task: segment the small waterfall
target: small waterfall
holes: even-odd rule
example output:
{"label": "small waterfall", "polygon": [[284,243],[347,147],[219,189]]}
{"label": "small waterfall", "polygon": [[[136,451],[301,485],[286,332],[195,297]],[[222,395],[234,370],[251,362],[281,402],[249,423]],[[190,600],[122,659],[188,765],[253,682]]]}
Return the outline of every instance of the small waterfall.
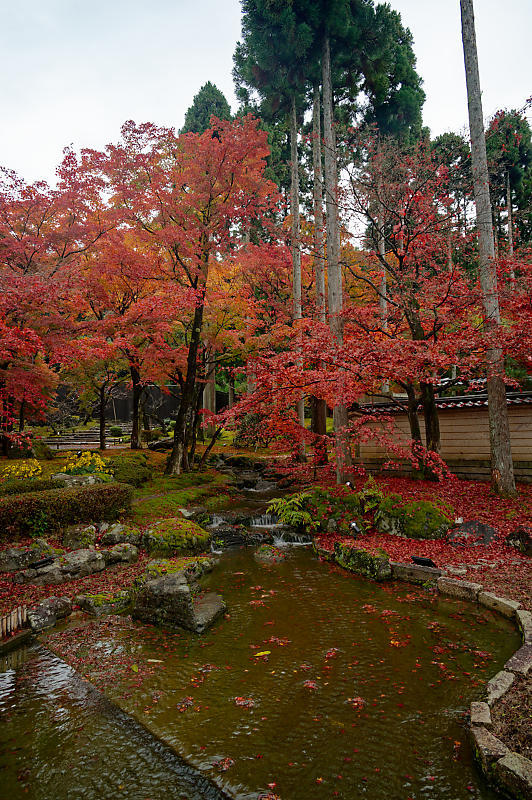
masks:
{"label": "small waterfall", "polygon": [[219,515],[213,514],[211,521],[209,524],[208,528],[216,528],[226,521],[223,517]]}
{"label": "small waterfall", "polygon": [[282,526],[278,519],[277,515],[271,514],[265,514],[253,518],[251,522],[251,527],[264,528],[277,528]]}
{"label": "small waterfall", "polygon": [[282,531],[273,536],[273,544],[278,547],[295,546],[307,546],[312,544],[312,538],[309,534],[303,533],[298,533],[294,531]]}

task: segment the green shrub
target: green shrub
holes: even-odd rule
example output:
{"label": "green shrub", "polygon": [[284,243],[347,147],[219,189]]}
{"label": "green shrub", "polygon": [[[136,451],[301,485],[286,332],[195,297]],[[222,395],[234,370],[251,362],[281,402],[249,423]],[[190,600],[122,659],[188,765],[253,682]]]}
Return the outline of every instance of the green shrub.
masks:
{"label": "green shrub", "polygon": [[126,456],[119,456],[109,461],[109,465],[113,472],[116,481],[122,483],[126,483],[137,488],[152,478],[153,474],[151,466],[149,465],[147,455],[143,453],[138,453]]}
{"label": "green shrub", "polygon": [[186,553],[198,553],[206,550],[210,547],[211,534],[189,519],[171,518],[157,522],[145,532],[143,539],[144,547],[151,553],[166,556],[180,555]]}
{"label": "green shrub", "polygon": [[49,479],[36,479],[30,478],[26,479],[11,480],[0,484],[0,496],[28,493],[61,488],[62,484],[57,481]]}
{"label": "green shrub", "polygon": [[57,451],[53,451],[51,447],[39,439],[34,439],[32,443],[32,448],[36,458],[40,460],[54,460]]}
{"label": "green shrub", "polygon": [[122,437],[123,434],[122,429],[120,426],[111,426],[109,430],[109,433],[111,437]]}
{"label": "green shrub", "polygon": [[0,535],[5,538],[12,538],[34,532],[43,533],[51,533],[67,525],[91,521],[106,520],[110,521],[129,511],[131,507],[132,487],[124,484],[113,483],[106,485],[98,485],[49,490],[7,496],[0,498]]}
{"label": "green shrub", "polygon": [[453,523],[453,510],[442,503],[437,504],[429,501],[414,501],[406,504],[398,494],[391,494],[380,503],[375,513],[375,525],[379,531],[408,538],[423,539],[436,539],[444,537]]}
{"label": "green shrub", "polygon": [[268,506],[267,513],[276,515],[281,523],[295,527],[302,528],[308,527],[313,521],[310,513],[305,510],[306,500],[313,495],[309,492],[300,492],[287,497],[277,498],[273,499]]}
{"label": "green shrub", "polygon": [[365,531],[365,524],[362,518],[363,510],[359,497],[348,488],[343,486],[330,489],[318,487],[308,492],[302,493],[304,496],[302,508],[310,516],[310,522],[306,527],[309,532],[314,533],[326,532],[329,520],[333,519],[336,523],[336,530],[346,535],[351,533],[349,526],[351,522],[355,521],[361,531]]}
{"label": "green shrub", "polygon": [[261,415],[254,413],[246,414],[242,419],[234,437],[233,443],[235,447],[243,447],[252,448],[267,447],[270,443],[272,438],[267,421]]}

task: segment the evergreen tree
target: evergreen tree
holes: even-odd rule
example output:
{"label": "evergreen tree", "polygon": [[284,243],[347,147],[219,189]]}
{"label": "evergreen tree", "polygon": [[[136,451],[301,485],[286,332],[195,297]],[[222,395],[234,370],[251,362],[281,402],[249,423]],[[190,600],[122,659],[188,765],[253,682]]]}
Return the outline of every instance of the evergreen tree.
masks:
{"label": "evergreen tree", "polygon": [[203,85],[194,98],[193,103],[186,112],[184,125],[180,133],[186,133],[190,132],[199,133],[203,133],[206,129],[210,127],[210,120],[213,115],[220,119],[231,120],[231,109],[223,93],[213,84],[210,81]]}

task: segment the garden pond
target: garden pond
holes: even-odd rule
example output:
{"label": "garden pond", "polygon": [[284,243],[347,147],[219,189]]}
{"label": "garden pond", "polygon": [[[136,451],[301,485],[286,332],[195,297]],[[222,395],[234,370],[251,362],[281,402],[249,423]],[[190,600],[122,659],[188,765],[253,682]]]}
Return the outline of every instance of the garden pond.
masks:
{"label": "garden pond", "polygon": [[[512,623],[476,606],[437,597],[424,589],[398,583],[376,584],[319,561],[307,547],[284,548],[282,558],[273,564],[257,562],[251,548],[223,552],[218,567],[203,580],[204,588],[222,593],[229,611],[206,635],[165,631],[138,623],[125,616],[89,621],[81,616],[50,632],[40,645],[0,661],[0,782],[3,798],[33,797],[37,800],[90,800],[234,797],[243,800],[274,798],[289,800],[366,797],[375,800],[465,799],[492,800],[496,796],[484,783],[473,762],[465,716],[471,701],[482,697],[485,685],[520,644]],[[82,681],[63,656],[92,682]]]}

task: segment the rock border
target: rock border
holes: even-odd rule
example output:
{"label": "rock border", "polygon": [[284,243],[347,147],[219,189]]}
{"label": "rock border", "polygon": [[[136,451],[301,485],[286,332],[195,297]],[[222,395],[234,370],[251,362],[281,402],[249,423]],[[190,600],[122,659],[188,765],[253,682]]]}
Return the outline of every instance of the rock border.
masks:
{"label": "rock border", "polygon": [[[521,608],[520,603],[485,590],[481,584],[456,579],[447,575],[445,567],[439,568],[421,566],[413,563],[394,562],[389,560],[393,580],[431,586],[440,595],[476,603],[513,621],[521,633],[522,644],[507,661],[502,669],[489,680],[486,689],[486,700],[482,702],[474,701],[470,707],[470,733],[474,754],[481,770],[491,787],[512,800],[532,800],[532,760],[510,749],[491,732],[491,707],[511,689],[517,677],[526,677],[532,670],[532,613]],[[335,553],[315,544],[314,548],[317,555],[324,560],[337,563],[344,568],[335,558]]]}

